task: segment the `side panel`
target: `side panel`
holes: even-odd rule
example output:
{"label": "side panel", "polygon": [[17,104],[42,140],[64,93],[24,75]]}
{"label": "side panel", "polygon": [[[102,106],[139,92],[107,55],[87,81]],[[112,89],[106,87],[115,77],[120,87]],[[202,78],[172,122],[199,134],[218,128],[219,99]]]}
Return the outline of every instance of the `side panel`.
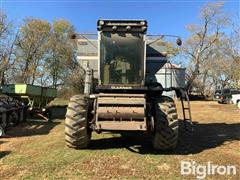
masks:
{"label": "side panel", "polygon": [[36,97],[40,97],[40,96],[48,98],[55,98],[57,93],[56,89],[44,87],[31,85],[23,84],[11,84],[9,85],[3,85],[3,93],[11,95],[22,95]]}
{"label": "side panel", "polygon": [[98,60],[99,62],[98,55],[98,46],[99,48],[98,42],[97,35],[80,35],[79,39],[77,41],[77,59],[80,65],[85,69],[88,67],[94,70],[93,71],[94,78],[98,79]]}

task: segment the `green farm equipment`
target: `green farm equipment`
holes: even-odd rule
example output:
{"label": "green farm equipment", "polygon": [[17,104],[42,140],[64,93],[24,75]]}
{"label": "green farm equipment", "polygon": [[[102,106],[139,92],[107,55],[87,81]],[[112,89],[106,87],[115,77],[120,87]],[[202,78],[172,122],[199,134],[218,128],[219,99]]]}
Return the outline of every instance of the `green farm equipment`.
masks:
{"label": "green farm equipment", "polygon": [[[36,116],[43,118],[46,120],[50,120],[51,116],[51,113],[46,107],[47,104],[56,97],[56,89],[52,88],[38,86],[25,84],[8,84],[2,86],[2,93],[8,97],[1,97],[0,100],[1,103],[0,106],[1,111],[0,112],[0,124],[3,130],[6,126],[11,126],[10,120],[12,119],[16,119],[18,122],[22,120],[26,119],[27,115],[31,117]],[[9,115],[14,114],[13,118]]]}
{"label": "green farm equipment", "polygon": [[33,85],[21,84],[12,84],[8,85],[4,85],[3,88],[3,93],[8,95],[16,99],[18,99],[22,101],[28,105],[31,109],[36,108],[42,108],[42,107],[47,105],[47,103],[54,99],[56,96],[56,89],[52,88],[37,86]]}

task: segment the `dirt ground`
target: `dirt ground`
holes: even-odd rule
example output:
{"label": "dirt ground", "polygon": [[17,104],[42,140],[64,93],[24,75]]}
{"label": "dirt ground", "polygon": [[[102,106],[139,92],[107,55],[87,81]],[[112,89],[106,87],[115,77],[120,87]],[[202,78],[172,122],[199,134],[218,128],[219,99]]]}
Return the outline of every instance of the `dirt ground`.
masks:
{"label": "dirt ground", "polygon": [[205,179],[240,179],[240,111],[233,105],[228,105],[218,104],[212,101],[192,101],[191,103],[194,126],[194,133],[186,132],[184,129],[180,107],[178,110],[180,121],[180,134],[179,143],[177,149],[170,152],[164,152],[154,151],[151,146],[150,139],[146,134],[130,134],[122,136],[119,134],[94,134],[89,148],[84,150],[74,150],[66,147],[64,141],[64,120],[57,119],[50,123],[42,121],[36,120],[29,121],[9,130],[8,133],[11,137],[0,139],[0,179],[110,179],[196,179],[197,175],[181,175],[181,161],[195,162],[196,164],[205,165],[209,162],[215,165],[234,165],[237,169],[237,175],[207,175]]}

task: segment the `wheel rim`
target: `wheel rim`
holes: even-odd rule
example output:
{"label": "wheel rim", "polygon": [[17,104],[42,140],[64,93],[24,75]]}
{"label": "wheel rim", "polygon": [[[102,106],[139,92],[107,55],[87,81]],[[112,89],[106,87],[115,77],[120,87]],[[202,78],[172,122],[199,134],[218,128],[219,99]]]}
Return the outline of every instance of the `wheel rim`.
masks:
{"label": "wheel rim", "polygon": [[18,114],[17,116],[16,112],[13,112],[10,116],[9,118],[11,126],[12,125],[13,126],[17,124],[18,120]]}

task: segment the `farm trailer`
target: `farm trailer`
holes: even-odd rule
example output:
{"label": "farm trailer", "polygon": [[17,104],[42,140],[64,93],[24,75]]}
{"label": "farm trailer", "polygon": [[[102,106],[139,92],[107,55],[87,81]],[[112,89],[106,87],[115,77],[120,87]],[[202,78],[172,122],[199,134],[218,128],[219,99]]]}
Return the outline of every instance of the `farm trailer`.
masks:
{"label": "farm trailer", "polygon": [[[57,93],[55,88],[51,88],[38,86],[25,84],[6,84],[8,85],[3,85],[2,89],[2,93],[8,96],[14,100],[10,101],[1,101],[5,103],[0,104],[0,108],[4,109],[2,112],[4,118],[2,118],[1,123],[3,125],[5,121],[9,121],[9,115],[5,115],[10,113],[3,113],[6,112],[14,112],[17,110],[12,109],[11,103],[12,105],[14,101],[18,106],[20,103],[22,108],[27,110],[25,110],[23,116],[25,120],[27,116],[32,117],[36,115],[46,120],[50,120],[51,118],[51,113],[46,106],[49,102],[55,98]],[[18,119],[20,118],[17,112],[14,116],[17,120]],[[16,105],[12,107],[16,108]]]}

